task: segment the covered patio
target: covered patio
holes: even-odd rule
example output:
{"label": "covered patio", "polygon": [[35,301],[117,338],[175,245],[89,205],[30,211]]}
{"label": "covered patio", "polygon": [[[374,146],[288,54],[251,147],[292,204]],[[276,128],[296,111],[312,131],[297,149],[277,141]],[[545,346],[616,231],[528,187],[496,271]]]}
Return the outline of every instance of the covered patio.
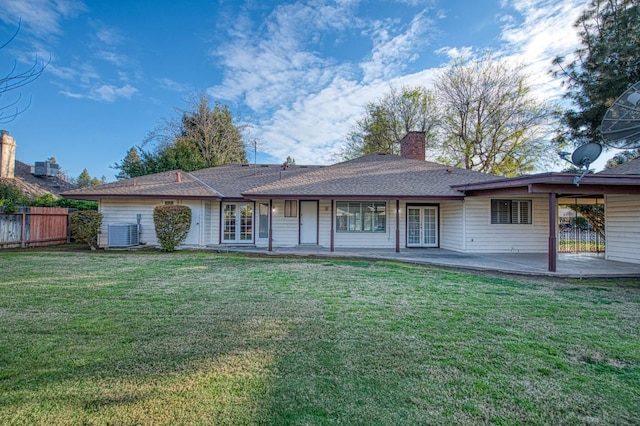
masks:
{"label": "covered patio", "polygon": [[[558,254],[558,206],[562,204],[604,204],[606,210],[607,196],[636,196],[640,194],[640,175],[628,173],[616,173],[617,168],[596,174],[586,175],[579,180],[575,174],[561,173],[546,173],[473,184],[454,186],[456,190],[461,191],[467,196],[495,196],[512,195],[543,194],[548,197],[548,248],[546,256],[547,271],[551,273],[560,272],[559,259],[572,255]],[[577,259],[590,258],[589,264],[599,257],[586,254],[574,255]],[[607,248],[602,260],[611,258]],[[605,227],[605,238],[609,240]],[[627,264],[624,262],[614,262],[618,264]]]}

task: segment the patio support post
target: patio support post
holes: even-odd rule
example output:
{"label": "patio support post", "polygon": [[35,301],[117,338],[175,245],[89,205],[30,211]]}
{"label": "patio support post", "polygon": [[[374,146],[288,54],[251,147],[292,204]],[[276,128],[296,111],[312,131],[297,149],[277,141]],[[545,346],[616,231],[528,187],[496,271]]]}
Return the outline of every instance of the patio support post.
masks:
{"label": "patio support post", "polygon": [[549,234],[548,257],[548,272],[556,272],[557,251],[556,236],[557,227],[556,222],[557,222],[556,215],[556,193],[549,193]]}
{"label": "patio support post", "polygon": [[271,198],[269,201],[269,215],[268,246],[268,251],[271,252],[273,248],[272,245],[272,226],[273,206],[273,201]]}
{"label": "patio support post", "polygon": [[334,220],[335,222],[334,205],[334,201],[332,198],[331,203],[331,210],[330,215],[331,213],[330,228],[330,251],[334,253],[334,242],[335,228],[334,230],[335,225]]}
{"label": "patio support post", "polygon": [[395,250],[398,254],[400,251],[400,231],[399,226],[400,222],[399,215],[400,207],[399,209],[400,201],[396,199],[395,219],[396,217],[396,230],[395,234],[396,240],[396,250]]}

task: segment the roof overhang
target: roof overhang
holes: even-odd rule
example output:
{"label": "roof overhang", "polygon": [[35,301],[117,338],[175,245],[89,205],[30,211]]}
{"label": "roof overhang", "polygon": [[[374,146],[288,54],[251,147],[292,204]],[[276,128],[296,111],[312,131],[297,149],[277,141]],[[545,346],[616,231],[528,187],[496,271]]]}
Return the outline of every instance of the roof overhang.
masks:
{"label": "roof overhang", "polygon": [[131,194],[125,195],[121,194],[117,195],[109,194],[64,194],[64,193],[60,195],[66,199],[99,201],[100,200],[125,200],[148,199],[159,199],[168,200],[172,199],[189,200],[205,200],[214,201],[221,200],[221,197],[209,196],[194,196],[171,194],[147,194],[143,195],[137,194]]}
{"label": "roof overhang", "polygon": [[640,176],[600,175],[586,175],[578,183],[574,185],[575,174],[557,173],[546,173],[515,178],[496,180],[480,183],[452,186],[454,190],[462,191],[466,196],[481,195],[491,195],[510,194],[514,195],[535,194],[556,194],[563,197],[578,198],[585,197],[589,198],[598,197],[609,194],[640,194]]}
{"label": "roof overhang", "polygon": [[437,200],[448,201],[446,200],[460,201],[464,199],[464,195],[454,196],[405,195],[384,196],[378,195],[320,195],[311,195],[307,194],[303,195],[290,194],[292,195],[272,194],[243,194],[247,199],[254,200],[263,200],[267,199],[278,200],[292,199],[299,200],[337,200],[370,201],[409,200]]}

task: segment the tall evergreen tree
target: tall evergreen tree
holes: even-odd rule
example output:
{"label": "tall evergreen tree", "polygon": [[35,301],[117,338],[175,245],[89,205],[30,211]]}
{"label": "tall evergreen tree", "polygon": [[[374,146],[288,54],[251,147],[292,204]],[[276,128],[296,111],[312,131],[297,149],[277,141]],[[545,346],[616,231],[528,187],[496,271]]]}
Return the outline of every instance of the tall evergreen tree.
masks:
{"label": "tall evergreen tree", "polygon": [[559,138],[560,142],[568,141],[578,145],[588,142],[599,142],[601,121],[607,109],[617,97],[623,93],[630,85],[640,80],[640,0],[592,0],[588,7],[575,24],[581,40],[581,45],[569,61],[563,57],[556,57],[553,63],[556,69],[554,75],[562,77],[567,90],[566,96],[574,102],[575,107],[567,111],[563,118],[567,130]]}
{"label": "tall evergreen tree", "polygon": [[190,104],[190,109],[181,111],[180,119],[165,119],[162,125],[152,131],[146,138],[145,143],[156,142],[156,149],[147,151],[139,147],[132,147],[123,160],[112,167],[120,171],[116,178],[121,179],[178,169],[189,171],[221,165],[247,162],[240,126],[236,125],[228,107],[217,102],[212,109],[206,95],[202,94]]}

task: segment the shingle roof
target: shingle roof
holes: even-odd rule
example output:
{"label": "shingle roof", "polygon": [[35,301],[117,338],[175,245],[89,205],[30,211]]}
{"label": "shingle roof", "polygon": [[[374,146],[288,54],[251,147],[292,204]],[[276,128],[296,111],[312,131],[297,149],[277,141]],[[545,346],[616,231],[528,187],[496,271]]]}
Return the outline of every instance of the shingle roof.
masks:
{"label": "shingle roof", "polygon": [[282,179],[275,182],[245,191],[244,195],[253,198],[262,196],[277,197],[360,197],[384,198],[423,197],[462,197],[461,193],[452,189],[451,186],[497,179],[496,176],[469,170],[455,168],[436,163],[403,158],[395,155],[373,154]]}
{"label": "shingle roof", "polygon": [[[191,172],[185,172],[177,170],[148,175],[66,192],[62,195],[67,198],[91,199],[108,198],[207,198],[241,198],[241,192],[280,179],[282,169],[281,165],[244,165],[237,164],[209,168]],[[316,168],[318,166],[290,166],[287,173],[295,174]]]}
{"label": "shingle roof", "polygon": [[321,168],[321,166],[290,166],[284,171],[281,165],[263,165],[231,165],[208,168],[191,172],[192,175],[200,179],[213,187],[218,191],[226,198],[242,198],[242,193],[253,188],[273,183],[284,177],[294,176],[308,173],[314,170]]}
{"label": "shingle roof", "polygon": [[9,182],[18,187],[21,191],[30,196],[35,197],[41,196],[48,193],[53,193],[55,198],[62,192],[71,190],[78,187],[77,186],[58,177],[52,176],[37,176],[33,175],[31,166],[16,159],[15,164],[14,178],[0,178],[3,181]]}
{"label": "shingle roof", "polygon": [[622,164],[610,169],[606,169],[602,171],[597,173],[601,175],[640,175],[640,158],[635,159]]}

